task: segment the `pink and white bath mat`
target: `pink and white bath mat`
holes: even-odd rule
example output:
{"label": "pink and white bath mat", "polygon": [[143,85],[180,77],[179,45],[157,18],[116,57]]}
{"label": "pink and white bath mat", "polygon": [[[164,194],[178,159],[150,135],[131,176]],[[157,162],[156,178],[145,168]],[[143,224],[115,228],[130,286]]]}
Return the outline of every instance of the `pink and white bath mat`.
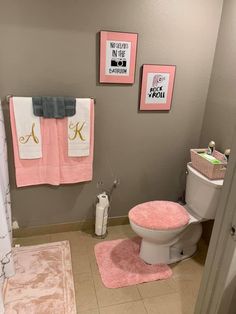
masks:
{"label": "pink and white bath mat", "polygon": [[5,314],[11,314],[15,313],[20,314],[50,314],[54,313],[63,314],[76,314],[76,307],[70,250],[69,241],[62,241],[60,242],[50,243],[39,245],[15,248],[13,252],[16,272],[14,276],[5,281],[3,293],[4,291]]}
{"label": "pink and white bath mat", "polygon": [[142,261],[139,256],[139,252],[141,241],[139,237],[128,239],[123,239],[101,242],[97,244],[94,249],[97,262],[103,283],[108,288],[116,288],[133,285],[146,282],[169,278],[172,274],[172,271],[169,266],[165,264],[149,265]]}

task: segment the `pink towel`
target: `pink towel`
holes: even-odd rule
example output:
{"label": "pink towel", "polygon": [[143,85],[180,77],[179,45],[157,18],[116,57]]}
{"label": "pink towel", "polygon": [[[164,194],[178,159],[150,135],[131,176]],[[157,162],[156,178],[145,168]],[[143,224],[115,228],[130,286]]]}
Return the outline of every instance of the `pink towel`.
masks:
{"label": "pink towel", "polygon": [[93,166],[94,127],[94,103],[91,98],[91,111],[90,118],[91,120],[90,155],[85,157],[68,157],[68,143],[67,139],[68,135],[67,130],[67,119],[50,119],[40,118],[42,142],[42,158],[29,160],[20,159],[19,155],[13,105],[13,101],[11,97],[10,102],[10,115],[13,143],[16,179],[17,187],[44,184],[58,185],[60,184],[75,183],[92,180]]}

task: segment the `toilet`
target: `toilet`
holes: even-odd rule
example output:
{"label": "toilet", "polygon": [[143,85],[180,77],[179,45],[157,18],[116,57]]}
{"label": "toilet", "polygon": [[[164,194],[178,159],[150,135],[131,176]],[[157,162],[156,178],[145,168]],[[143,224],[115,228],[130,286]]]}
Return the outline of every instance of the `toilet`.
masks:
{"label": "toilet", "polygon": [[223,180],[209,180],[191,166],[191,163],[187,163],[187,170],[186,193],[186,205],[183,206],[175,202],[165,201],[152,201],[140,204],[136,206],[129,211],[129,219],[131,227],[135,233],[142,238],[140,250],[140,258],[145,262],[149,264],[157,264],[161,263],[170,264],[187,258],[193,255],[197,249],[197,245],[202,233],[202,223],[200,222],[215,218],[216,211],[221,191],[223,184]]}

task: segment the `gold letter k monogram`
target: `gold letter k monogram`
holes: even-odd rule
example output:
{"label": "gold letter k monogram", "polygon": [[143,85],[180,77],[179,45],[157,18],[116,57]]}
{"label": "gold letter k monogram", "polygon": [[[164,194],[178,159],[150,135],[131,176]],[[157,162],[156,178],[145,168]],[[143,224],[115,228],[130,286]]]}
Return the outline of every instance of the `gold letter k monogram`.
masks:
{"label": "gold letter k monogram", "polygon": [[70,137],[69,135],[69,140],[73,141],[74,140],[79,136],[79,137],[82,141],[86,141],[85,140],[82,135],[81,132],[84,126],[85,122],[84,121],[80,127],[79,126],[79,122],[75,123],[77,124],[70,123],[69,128],[74,131],[74,132],[73,136]]}

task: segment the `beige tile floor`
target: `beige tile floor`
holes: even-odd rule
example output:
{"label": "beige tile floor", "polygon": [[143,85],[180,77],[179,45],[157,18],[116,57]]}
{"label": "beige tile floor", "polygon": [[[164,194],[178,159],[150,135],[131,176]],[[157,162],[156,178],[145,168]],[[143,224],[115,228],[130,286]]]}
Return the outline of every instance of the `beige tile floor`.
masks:
{"label": "beige tile floor", "polygon": [[[15,244],[26,245],[32,245],[63,240],[69,240],[71,246],[73,270],[74,275],[77,309],[78,313],[85,314],[142,314],[146,313],[151,314],[192,314],[194,307],[201,279],[207,248],[204,242],[200,242],[199,251],[194,257],[171,266],[173,271],[173,276],[167,280],[145,283],[133,286],[116,289],[108,289],[103,286],[97,267],[93,249],[95,244],[102,240],[95,239],[87,232],[78,231],[76,232],[69,232],[15,239]],[[131,237],[135,235],[128,225],[117,226],[109,227],[107,240]]]}

